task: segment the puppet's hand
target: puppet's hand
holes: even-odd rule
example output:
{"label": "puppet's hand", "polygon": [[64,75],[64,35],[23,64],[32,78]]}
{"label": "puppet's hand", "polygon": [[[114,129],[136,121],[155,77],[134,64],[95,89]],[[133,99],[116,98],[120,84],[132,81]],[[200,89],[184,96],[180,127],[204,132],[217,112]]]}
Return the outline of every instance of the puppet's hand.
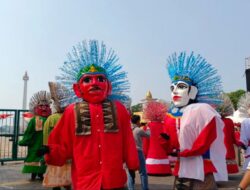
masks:
{"label": "puppet's hand", "polygon": [[36,154],[38,155],[36,156],[42,157],[40,156],[44,156],[44,155],[49,153],[50,151],[50,150],[49,146],[45,145],[42,146],[42,147],[38,149]]}
{"label": "puppet's hand", "polygon": [[243,143],[241,146],[242,149],[246,150],[247,148]]}
{"label": "puppet's hand", "polygon": [[160,133],[160,136],[166,140],[169,140],[170,138],[170,136],[165,133]]}
{"label": "puppet's hand", "polygon": [[169,155],[173,156],[174,157],[179,157],[179,154],[180,150],[176,149],[174,149],[173,152],[172,151]]}

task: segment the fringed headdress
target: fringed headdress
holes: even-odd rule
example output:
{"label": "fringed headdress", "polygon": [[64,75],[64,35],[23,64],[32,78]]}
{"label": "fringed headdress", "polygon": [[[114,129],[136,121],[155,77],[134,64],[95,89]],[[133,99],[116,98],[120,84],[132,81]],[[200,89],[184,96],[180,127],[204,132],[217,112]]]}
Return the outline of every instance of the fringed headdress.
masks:
{"label": "fringed headdress", "polygon": [[61,111],[60,112],[71,103],[73,103],[74,102],[69,102],[70,93],[68,89],[61,84],[57,82],[49,82],[49,87],[51,95],[51,99],[55,100],[54,101],[54,106],[56,107],[57,111]]}
{"label": "fringed headdress", "polygon": [[166,115],[167,111],[167,105],[165,103],[161,102],[153,101],[149,101],[145,106],[143,110],[143,118],[150,121],[155,121],[159,122],[163,121]]}
{"label": "fringed headdress", "polygon": [[34,94],[31,98],[29,104],[29,108],[30,112],[34,113],[34,110],[36,106],[41,105],[49,105],[51,102],[51,97],[49,92],[45,91],[41,90],[43,91],[40,91]]}
{"label": "fringed headdress", "polygon": [[241,117],[245,118],[249,118],[250,116],[250,92],[246,92],[245,94],[240,97],[238,104],[238,110]]}
{"label": "fringed headdress", "polygon": [[193,51],[188,57],[185,52],[181,52],[180,55],[174,54],[168,58],[167,63],[167,67],[170,78],[172,82],[183,81],[192,86],[195,86],[198,90],[195,101],[199,102],[206,103],[213,105],[217,105],[222,102],[219,97],[222,91],[221,79],[218,75],[216,69],[203,58],[199,55],[195,56]]}
{"label": "fringed headdress", "polygon": [[125,103],[128,101],[128,97],[126,94],[129,90],[129,83],[127,79],[127,73],[123,71],[121,65],[117,64],[118,58],[112,49],[109,49],[107,52],[106,45],[102,42],[100,45],[97,40],[90,40],[88,43],[84,41],[73,47],[72,53],[68,53],[68,60],[64,62],[63,66],[60,69],[62,72],[61,76],[57,76],[57,80],[63,84],[70,92],[70,96],[71,98],[67,101],[76,102],[82,101],[74,94],[73,88],[73,84],[78,82],[78,81],[84,74],[89,73],[93,74],[94,73],[99,73],[104,74],[112,85],[112,91],[108,98],[108,99],[113,100],[119,100]]}
{"label": "fringed headdress", "polygon": [[228,95],[224,93],[221,96],[222,101],[221,105],[220,103],[216,109],[220,114],[223,117],[232,116],[234,112],[235,111],[232,103]]}

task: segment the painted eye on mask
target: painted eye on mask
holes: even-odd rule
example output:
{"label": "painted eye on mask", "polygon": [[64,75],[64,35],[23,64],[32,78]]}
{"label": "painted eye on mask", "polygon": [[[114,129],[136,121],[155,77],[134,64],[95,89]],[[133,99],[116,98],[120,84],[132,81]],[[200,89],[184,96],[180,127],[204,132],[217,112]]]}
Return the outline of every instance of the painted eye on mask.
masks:
{"label": "painted eye on mask", "polygon": [[170,87],[171,92],[172,92],[176,89],[174,88],[178,89],[183,90],[188,88],[190,86],[188,85],[187,84],[182,82],[178,82],[177,84],[172,84]]}
{"label": "painted eye on mask", "polygon": [[171,93],[174,89],[174,85],[171,85],[170,87]]}
{"label": "painted eye on mask", "polygon": [[85,77],[82,82],[85,83],[89,83],[91,81],[90,77]]}
{"label": "painted eye on mask", "polygon": [[177,83],[177,88],[182,89],[184,89],[189,88],[187,87],[189,86],[184,83],[179,83],[178,85]]}
{"label": "painted eye on mask", "polygon": [[106,82],[108,80],[106,78],[102,76],[98,76],[98,78],[97,78],[99,82]]}

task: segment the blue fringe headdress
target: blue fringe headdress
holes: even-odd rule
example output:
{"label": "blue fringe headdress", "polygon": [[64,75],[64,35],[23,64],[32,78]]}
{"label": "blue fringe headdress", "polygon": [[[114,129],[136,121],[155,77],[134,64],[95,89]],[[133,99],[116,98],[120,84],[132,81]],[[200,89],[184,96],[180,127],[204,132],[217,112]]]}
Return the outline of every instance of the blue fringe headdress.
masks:
{"label": "blue fringe headdress", "polygon": [[216,69],[203,58],[199,55],[195,56],[193,52],[187,57],[185,52],[181,52],[179,56],[175,53],[167,59],[167,67],[170,78],[172,82],[183,81],[187,83],[196,87],[198,91],[195,101],[202,103],[207,103],[215,106],[221,103],[220,95],[222,92],[222,84],[221,79],[218,75]]}
{"label": "blue fringe headdress", "polygon": [[63,101],[67,101],[67,104],[75,102],[79,102],[83,100],[79,98],[74,94],[73,88],[73,84],[78,82],[79,78],[82,76],[81,74],[85,68],[89,68],[93,65],[101,68],[110,82],[112,86],[112,90],[111,95],[108,96],[108,99],[113,100],[118,100],[126,104],[129,99],[128,95],[125,94],[129,92],[129,87],[130,87],[129,83],[127,79],[127,73],[121,70],[122,66],[118,64],[117,65],[118,57],[111,48],[107,53],[105,44],[102,42],[100,46],[97,40],[90,40],[87,44],[86,40],[80,43],[75,47],[74,45],[72,52],[68,54],[68,59],[63,65],[60,69],[62,72],[61,76],[57,76],[56,79],[66,87],[70,92],[70,98]]}

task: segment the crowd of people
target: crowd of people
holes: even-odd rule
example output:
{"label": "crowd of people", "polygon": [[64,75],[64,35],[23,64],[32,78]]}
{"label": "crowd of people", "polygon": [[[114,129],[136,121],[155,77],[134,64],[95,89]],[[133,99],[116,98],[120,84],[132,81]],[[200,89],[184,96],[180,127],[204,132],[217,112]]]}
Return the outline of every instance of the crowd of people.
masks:
{"label": "crowd of people", "polygon": [[[106,45],[95,40],[89,40],[78,44],[69,55],[61,68],[62,74],[56,77],[57,82],[49,82],[50,92],[40,91],[33,96],[30,102],[30,110],[34,115],[29,124],[19,145],[28,147],[28,153],[24,163],[22,173],[31,173],[31,180],[35,180],[37,175],[43,182],[43,186],[56,189],[93,190],[120,190],[125,189],[134,190],[136,173],[138,170],[141,181],[141,189],[149,190],[148,175],[159,176],[176,176],[172,189],[217,190],[217,181],[228,181],[228,174],[240,172],[236,160],[234,146],[242,147],[245,151],[245,159],[244,168],[246,172],[237,189],[246,189],[250,182],[249,163],[250,118],[243,121],[239,140],[235,135],[234,123],[228,118],[234,111],[232,104],[227,96],[223,92],[221,79],[215,68],[200,55],[181,53],[171,55],[167,62],[167,69],[171,82],[171,105],[155,100],[146,101],[143,106],[143,117],[147,122],[145,126],[141,125],[141,117],[132,113],[129,105],[130,99],[128,95],[129,85],[127,74],[118,63],[118,59],[113,50],[107,50]],[[240,111],[248,112],[249,107],[243,103]],[[246,94],[241,101],[247,101],[250,95]]]}

